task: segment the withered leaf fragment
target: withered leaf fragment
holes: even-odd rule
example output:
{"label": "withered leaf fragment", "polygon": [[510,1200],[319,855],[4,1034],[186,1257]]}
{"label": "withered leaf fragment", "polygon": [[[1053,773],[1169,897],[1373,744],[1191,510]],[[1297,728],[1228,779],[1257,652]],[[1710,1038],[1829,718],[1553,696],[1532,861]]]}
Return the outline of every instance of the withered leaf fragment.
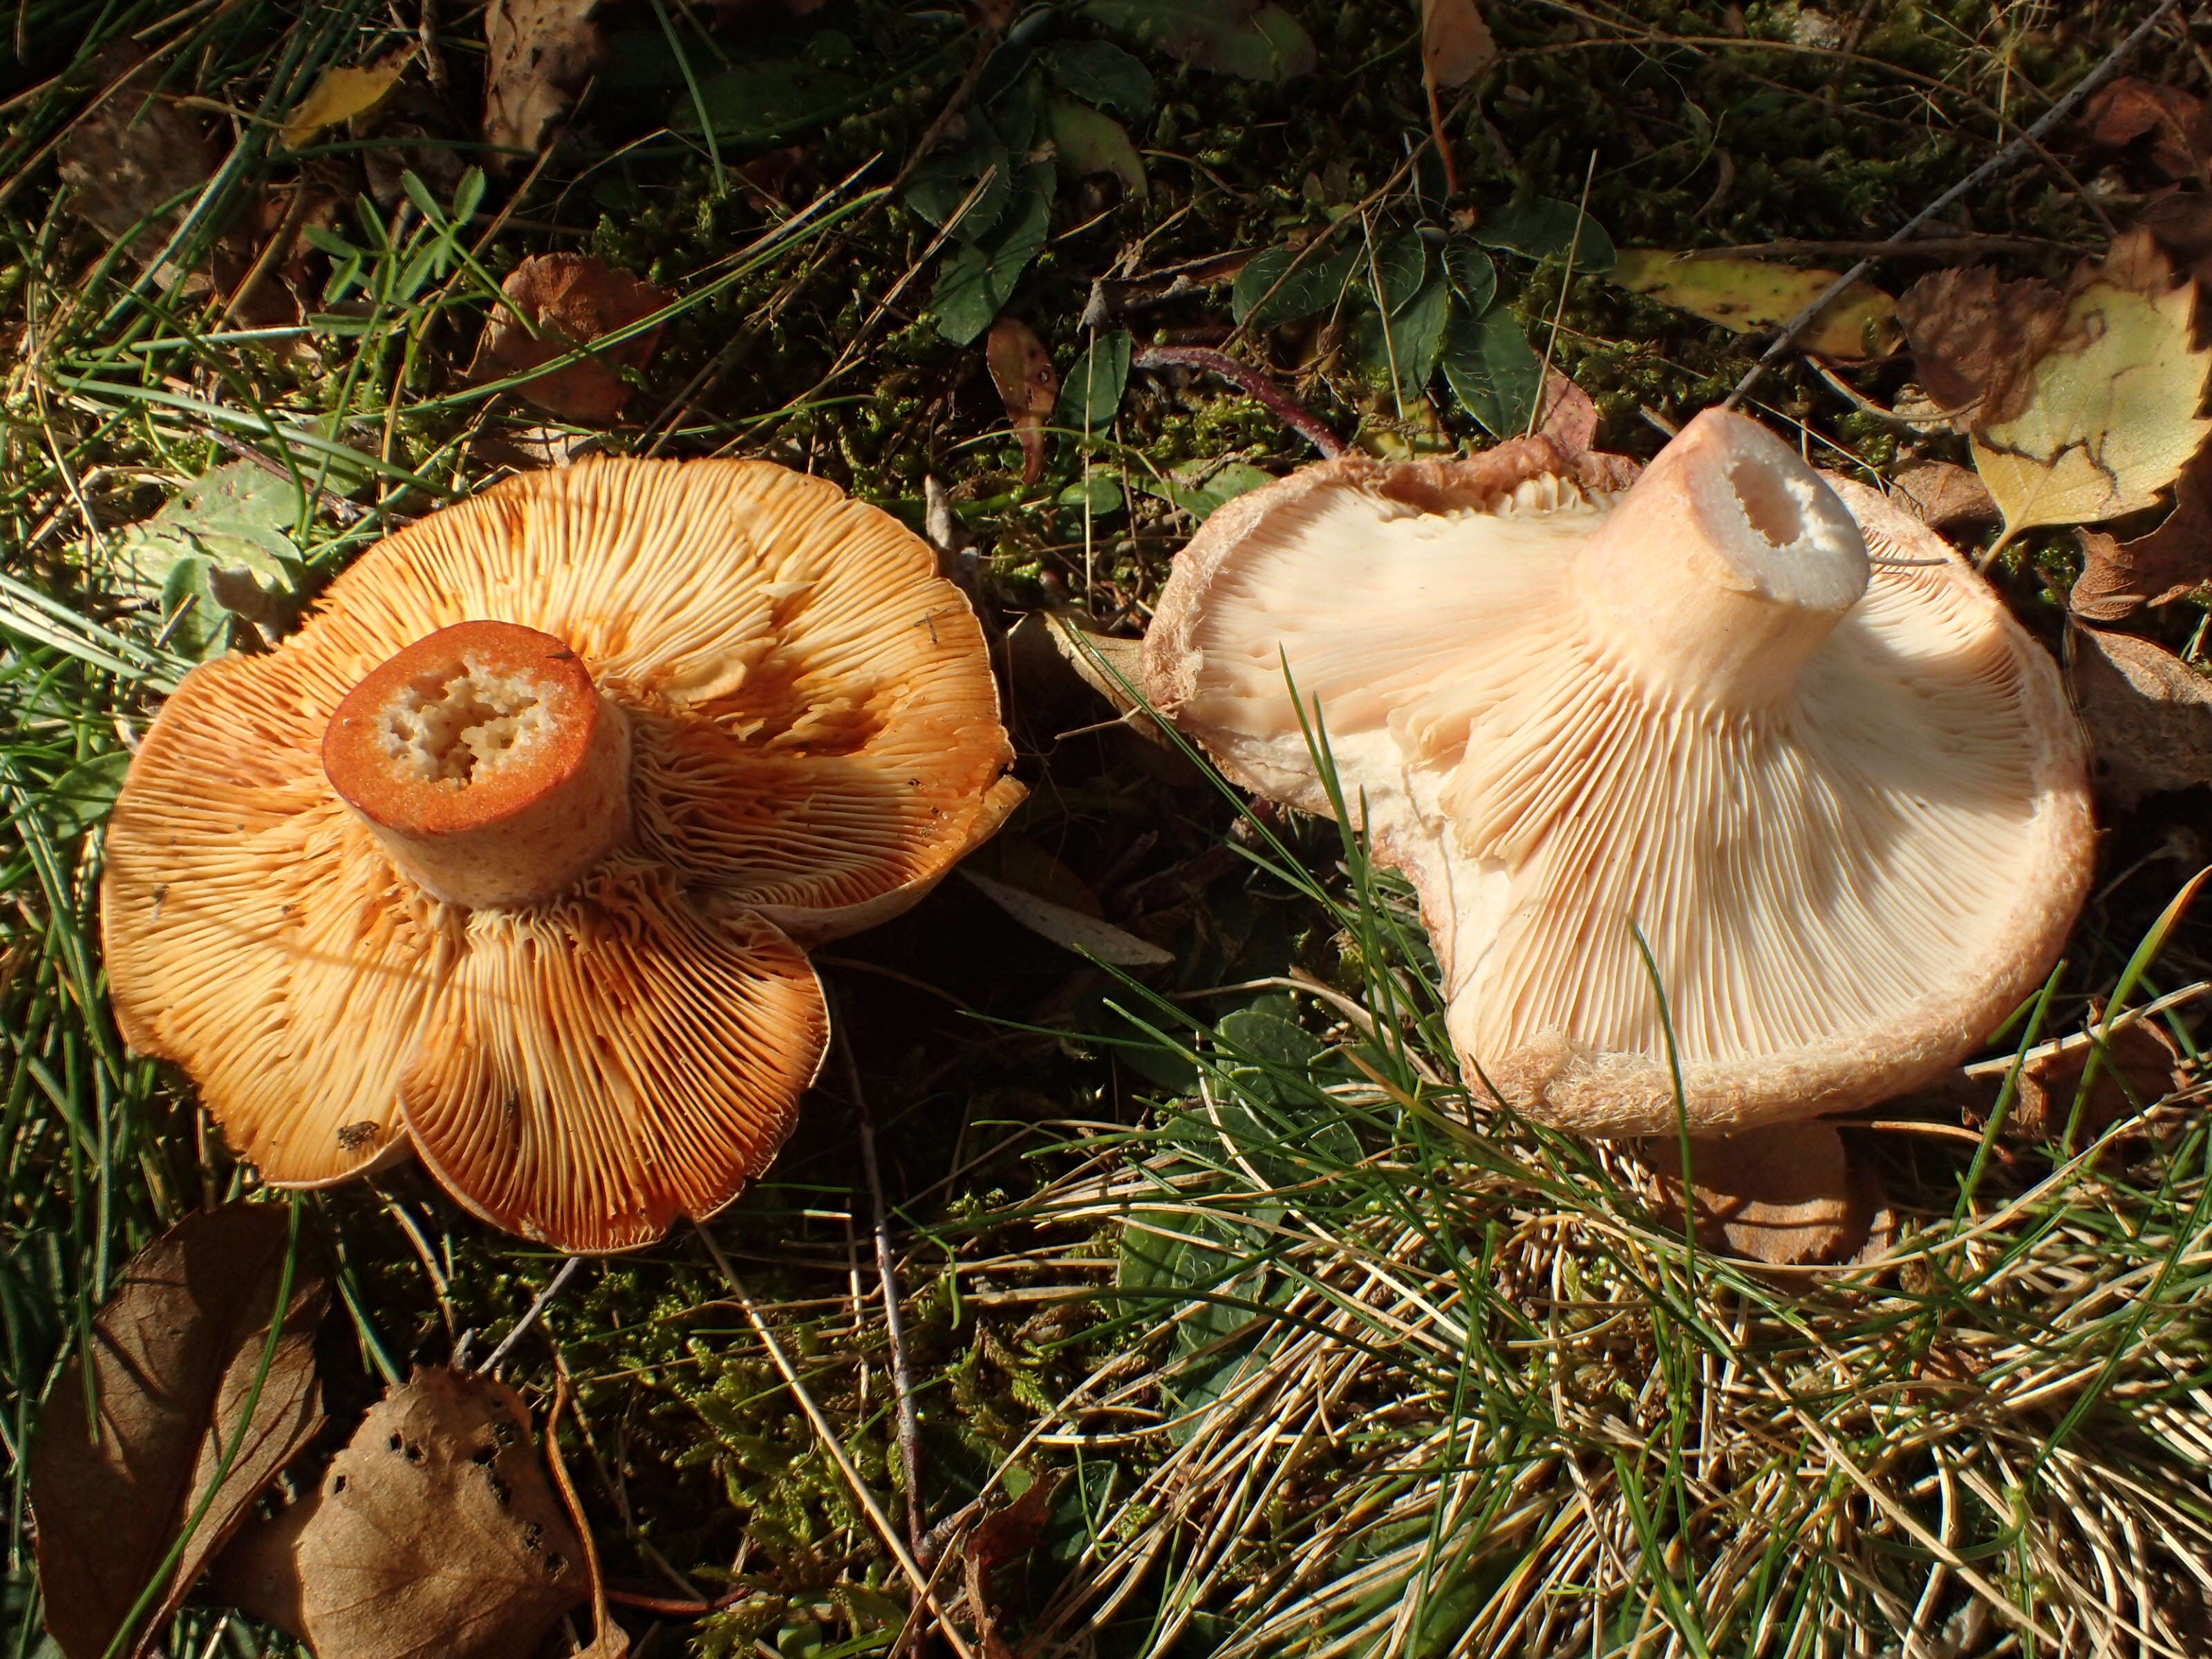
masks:
{"label": "withered leaf fragment", "polygon": [[89,1361],[100,1410],[97,1425],[87,1422],[86,1357],[74,1357],[55,1381],[30,1449],[28,1474],[47,1628],[67,1659],[102,1659],[182,1536],[187,1539],[122,1652],[143,1652],[266,1486],[322,1424],[312,1339],[327,1297],[323,1273],[301,1247],[272,1352],[269,1334],[292,1243],[288,1212],[276,1205],[238,1205],[190,1216],[134,1256],[93,1324]]}
{"label": "withered leaf fragment", "polygon": [[2084,568],[2070,590],[2068,605],[2077,618],[2099,623],[2122,620],[2142,606],[2167,605],[2212,581],[2212,445],[2200,451],[2176,484],[2174,509],[2155,530],[2125,544],[2106,532],[2085,530],[2077,532],[2085,554]]}
{"label": "withered leaf fragment", "polygon": [[403,49],[367,66],[334,65],[326,69],[289,117],[281,132],[284,144],[294,150],[303,147],[325,129],[368,115],[377,109],[397,85],[406,67],[410,53]]}
{"label": "withered leaf fragment", "polygon": [[[557,253],[530,256],[520,262],[501,286],[506,297],[538,329],[535,337],[513,315],[501,308],[488,322],[471,371],[477,381],[526,374],[660,310],[674,295],[588,256]],[[617,420],[631,393],[621,368],[641,368],[650,361],[660,332],[658,325],[558,369],[536,376],[518,388],[521,396],[558,417],[584,425],[605,426]]]}
{"label": "withered leaf fragment", "polygon": [[2163,647],[2132,635],[2093,629],[2072,629],[2071,675],[2075,701],[2094,750],[2093,775],[2099,792],[2124,808],[2148,795],[2212,781],[2212,680]]}
{"label": "withered leaf fragment", "polygon": [[[1879,1189],[1867,1175],[1853,1168],[1839,1133],[1828,1124],[1809,1121],[1691,1142],[1691,1180],[1701,1243],[1776,1266],[1844,1261],[1864,1243],[1881,1205]],[[1679,1219],[1681,1211],[1681,1161],[1679,1140],[1656,1136],[1642,1143],[1645,1158],[1658,1176],[1661,1204]]]}
{"label": "withered leaf fragment", "polygon": [[591,76],[610,59],[606,40],[591,19],[599,0],[490,0],[485,14],[487,57],[484,136],[489,143],[501,149],[536,153],[549,126],[566,109]]}
{"label": "withered leaf fragment", "polygon": [[97,105],[71,125],[58,145],[58,171],[71,210],[113,241],[131,238],[131,246],[142,256],[152,255],[179,222],[185,206],[221,166],[223,153],[201,119],[179,109],[161,92],[160,70],[133,46],[120,45],[104,51],[90,66]]}
{"label": "withered leaf fragment", "polygon": [[1422,0],[1422,55],[1425,76],[1432,86],[1456,88],[1487,70],[1499,59],[1498,49],[1476,0]]}
{"label": "withered leaf fragment", "polygon": [[2150,156],[2154,166],[2169,179],[2185,180],[2203,177],[2212,157],[2212,112],[2203,100],[2182,90],[2132,76],[2122,76],[2099,89],[2085,106],[2078,124],[2090,144],[2102,149],[2120,149],[2151,135]]}
{"label": "withered leaf fragment", "polygon": [[1997,521],[2002,516],[1986,486],[1972,470],[1942,461],[1923,461],[1903,468],[1892,480],[1896,494],[1916,516],[1936,531],[1985,526]]}
{"label": "withered leaf fragment", "polygon": [[[443,1368],[422,1370],[371,1409],[312,1494],[266,1524],[267,1535],[242,1540],[225,1577],[234,1583],[247,1571],[285,1614],[289,1584],[297,1583],[296,1631],[320,1659],[529,1659],[556,1620],[589,1596],[581,1545],[550,1487],[538,1460],[526,1408],[511,1389],[492,1379]],[[289,1572],[279,1558],[290,1540]]]}
{"label": "withered leaf fragment", "polygon": [[[1622,250],[1609,274],[1612,281],[1632,291],[1646,295],[1740,333],[1780,326],[1826,292],[1839,273],[1735,256],[1692,257],[1656,249]],[[1808,350],[1828,356],[1857,358],[1886,352],[1896,343],[1898,302],[1871,284],[1854,282],[1829,302],[1798,337]]]}
{"label": "withered leaf fragment", "polygon": [[1040,1543],[1060,1477],[1051,1474],[1036,1479],[1012,1504],[981,1521],[965,1541],[963,1563],[967,1595],[985,1659],[1012,1659],[1012,1650],[998,1631],[1002,1608],[991,1589],[992,1576],[999,1568],[1026,1559]]}
{"label": "withered leaf fragment", "polygon": [[[2061,1139],[2073,1126],[2077,1146],[2168,1095],[2181,1084],[2181,1057],[2171,1038],[2155,1020],[2142,1020],[2118,1029],[2105,1042],[2094,1079],[2087,1075],[2095,1045],[2085,1044],[2035,1054],[2021,1069],[2016,1096],[2004,1127],[2014,1135],[2033,1139]],[[2081,1104],[2079,1121],[2074,1121],[2077,1097]],[[2085,1078],[2089,1085],[2086,1098],[2080,1097]]]}
{"label": "withered leaf fragment", "polygon": [[1961,420],[1996,421],[2017,412],[2018,383],[2027,365],[2040,356],[2063,322],[2063,297],[2055,286],[2037,277],[2006,283],[1987,265],[1942,269],[1918,280],[1898,299],[1896,314],[1913,355],[1919,382],[1939,406]]}
{"label": "withered leaf fragment", "polygon": [[1042,476],[1046,457],[1045,419],[1054,411],[1060,386],[1048,351],[1032,328],[1009,316],[994,324],[987,338],[986,355],[991,375],[1024,455],[1023,483],[1034,483]]}

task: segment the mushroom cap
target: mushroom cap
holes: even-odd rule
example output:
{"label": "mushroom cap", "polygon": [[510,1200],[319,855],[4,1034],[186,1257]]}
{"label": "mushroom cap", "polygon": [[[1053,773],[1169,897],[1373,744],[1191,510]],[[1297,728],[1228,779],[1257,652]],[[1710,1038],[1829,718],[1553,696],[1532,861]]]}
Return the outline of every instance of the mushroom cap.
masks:
{"label": "mushroom cap", "polygon": [[[131,1045],[184,1066],[234,1147],[278,1185],[324,1185],[414,1148],[463,1204],[499,1225],[580,1252],[625,1249],[661,1237],[677,1215],[711,1215],[774,1158],[825,1050],[828,1013],[802,944],[857,931],[912,905],[1021,799],[979,622],[917,537],[826,481],[757,461],[605,461],[517,477],[410,526],[372,549],[335,581],[301,630],[264,655],[220,659],[193,670],[159,713],[134,760],[107,830],[102,921],[112,1003]],[[518,624],[560,641],[628,723],[630,759],[628,841],[557,897],[537,904],[464,909],[404,877],[324,771],[323,745],[335,711],[380,665],[437,631],[481,620]]]}
{"label": "mushroom cap", "polygon": [[1331,760],[1378,857],[1412,880],[1438,952],[1452,1036],[1472,1086],[1558,1126],[1598,1136],[1673,1133],[1679,1122],[1668,1025],[1689,1127],[1714,1133],[1857,1108],[1915,1086],[1978,1046],[2047,975],[2085,895],[2094,854],[2085,753],[2056,667],[1962,558],[1875,490],[1814,472],[1752,422],[1713,411],[1694,422],[1627,493],[1587,490],[1544,440],[1511,441],[1466,460],[1393,465],[1347,457],[1319,464],[1224,507],[1179,556],[1146,647],[1149,696],[1248,788],[1312,811],[1330,810],[1290,688],[1320,716]]}

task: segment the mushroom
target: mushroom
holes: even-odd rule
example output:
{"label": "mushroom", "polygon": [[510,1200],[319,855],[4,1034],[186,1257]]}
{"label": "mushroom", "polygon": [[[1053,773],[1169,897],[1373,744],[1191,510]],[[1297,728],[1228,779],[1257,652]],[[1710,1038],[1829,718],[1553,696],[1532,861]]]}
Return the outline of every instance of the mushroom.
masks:
{"label": "mushroom", "polygon": [[1876,491],[1818,472],[1752,420],[1716,410],[1697,417],[1625,491],[1585,487],[1544,439],[1510,441],[1471,459],[1389,465],[1350,456],[1310,466],[1217,512],[1178,557],[1146,647],[1148,695],[1237,781],[1271,799],[1325,813],[1330,799],[1301,725],[1299,700],[1318,713],[1334,766],[1379,859],[1411,879],[1439,955],[1450,1032],[1472,1088],[1555,1126],[1591,1135],[1717,1134],[1852,1109],[1915,1087],[1977,1047],[2049,972],[2086,892],[2094,846],[2084,751],[2056,668],[1961,558]]}
{"label": "mushroom", "polygon": [[1022,799],[977,619],[917,537],[827,482],[760,462],[608,460],[515,478],[398,532],[338,577],[301,630],[265,655],[227,657],[194,668],[161,708],[132,763],[109,826],[101,910],[112,999],[130,1046],[183,1066],[234,1148],[280,1186],[323,1186],[413,1152],[464,1206],[499,1226],[580,1253],[633,1248],[726,1204],[774,1157],[823,1056],[828,1012],[803,946],[872,926],[914,903]]}

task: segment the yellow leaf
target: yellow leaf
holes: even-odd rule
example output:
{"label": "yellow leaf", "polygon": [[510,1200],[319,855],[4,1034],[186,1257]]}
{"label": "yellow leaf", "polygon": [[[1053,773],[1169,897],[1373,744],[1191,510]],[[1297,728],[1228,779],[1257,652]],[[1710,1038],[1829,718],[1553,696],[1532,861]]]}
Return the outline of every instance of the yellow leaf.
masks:
{"label": "yellow leaf", "polygon": [[[1686,257],[1665,251],[1638,249],[1620,252],[1611,279],[1634,292],[1644,294],[1738,332],[1778,327],[1820,297],[1839,274],[1732,256]],[[1854,283],[1828,304],[1799,338],[1802,347],[1825,356],[1855,358],[1881,355],[1896,342],[1895,303],[1892,296],[1863,283]]]}
{"label": "yellow leaf", "polygon": [[2100,270],[2084,269],[2072,283],[2062,325],[2047,350],[2027,370],[2025,401],[2013,400],[2017,414],[1971,433],[1974,464],[2005,517],[2002,544],[2026,527],[2103,520],[2153,506],[2212,432],[2212,421],[2200,417],[2212,351],[2191,349],[2193,284],[2173,281],[2166,263],[2132,233],[2117,241]]}
{"label": "yellow leaf", "polygon": [[333,66],[325,70],[293,112],[281,132],[284,145],[295,150],[305,146],[322,131],[371,112],[386,97],[403,73],[407,59],[405,53],[396,53],[369,67]]}

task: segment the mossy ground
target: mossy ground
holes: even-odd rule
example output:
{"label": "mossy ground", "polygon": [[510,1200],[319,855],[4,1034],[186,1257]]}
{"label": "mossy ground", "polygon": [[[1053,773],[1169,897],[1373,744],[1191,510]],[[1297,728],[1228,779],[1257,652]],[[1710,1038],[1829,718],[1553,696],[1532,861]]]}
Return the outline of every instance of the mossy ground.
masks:
{"label": "mossy ground", "polygon": [[[1094,296],[1141,341],[1217,344],[1231,331],[1228,254],[1301,240],[1352,212],[1384,229],[1455,222],[1532,194],[1577,203],[1623,246],[1772,245],[1834,266],[1901,224],[2100,58],[2145,7],[1694,5],[1492,6],[1504,60],[1448,123],[1462,192],[1447,200],[1433,152],[1412,3],[1296,3],[1320,67],[1279,85],[1198,69],[1146,49],[1157,106],[1133,131],[1149,188],[1063,179],[1047,245],[1010,299],[1064,371],[1086,343]],[[0,186],[0,300],[10,314],[0,532],[12,578],[150,651],[160,620],[118,586],[94,533],[140,520],[232,451],[211,440],[212,409],[301,410],[386,469],[308,526],[310,591],[380,529],[495,477],[502,440],[543,421],[514,398],[464,395],[487,298],[464,281],[386,305],[352,342],[240,337],[192,293],[143,281],[58,197],[50,143],[79,115],[92,51],[134,31],[173,46],[172,88],[240,132],[331,64],[362,62],[404,40],[382,7],[227,4],[195,21],[49,0],[22,10]],[[921,1415],[927,1519],[1065,1475],[1026,1587],[1001,1583],[1012,1630],[1066,1587],[1100,1459],[1135,1479],[1170,1448],[1139,1438],[1091,1459],[1034,1433],[1060,1400],[1121,1354],[1157,1358],[1167,1339],[1111,1297],[1121,1228],[1032,1210],[1034,1199],[1189,1087],[1188,1063],[1111,1011],[1128,988],[1012,922],[957,880],[912,914],[824,958],[882,1148]],[[994,628],[1048,606],[1134,633],[1190,519],[1141,489],[1094,520],[1060,502],[1084,461],[1064,437],[1030,485],[977,344],[952,344],[929,316],[931,227],[885,197],[688,307],[666,329],[606,450],[762,454],[823,473],[921,527],[926,478],[947,489]],[[659,1248],[583,1267],[516,1349],[510,1373],[543,1402],[561,1369],[576,1379],[584,1496],[616,1586],[652,1596],[745,1595],[706,1619],[633,1615],[641,1652],[829,1654],[889,1650],[911,1595],[700,1239],[683,1231]],[[250,1185],[201,1127],[180,1077],[124,1057],[100,999],[94,914],[98,811],[82,799],[146,691],[20,627],[0,653],[9,714],[0,1016],[8,1035],[7,1425],[18,1451],[55,1367],[128,1251],[183,1210]],[[884,185],[960,88],[978,36],[951,13],[838,0],[800,22],[763,4],[712,19],[623,8],[609,26],[677,45],[592,94],[530,184],[475,254],[495,277],[532,252],[581,250],[684,294],[703,290],[735,251],[819,192]],[[1007,651],[1008,708],[1033,797],[1010,830],[1034,878],[1079,883],[1112,920],[1176,953],[1155,985],[1172,996],[1302,972],[1357,994],[1374,945],[1245,859],[1253,831],[1185,761],[1097,723],[1109,712],[1054,665]],[[849,1091],[834,1066],[776,1168],[714,1230],[865,1482],[904,1504],[891,1371]],[[392,1375],[498,1340],[559,1263],[472,1223],[416,1172],[304,1200],[338,1263],[345,1307],[325,1334],[332,1416],[341,1423]],[[1596,402],[1601,446],[1640,454],[1738,380],[1758,345],[1559,265],[1499,255],[1501,291],[1536,343]],[[1138,480],[1233,458],[1280,472],[1311,454],[1259,404],[1213,379],[1139,373],[1104,453]],[[2142,180],[2065,153],[2014,167],[1941,228],[1990,243],[2011,270],[2057,274],[2096,248]],[[868,83],[854,112],[708,152],[669,131],[682,85],[649,63],[801,56]],[[1487,441],[1443,389],[1407,408],[1362,377],[1336,330],[1309,324],[1237,344],[1340,434],[1399,451]],[[2186,802],[2126,819],[2055,1020],[2105,988],[2203,846]],[[1785,359],[1753,401],[1827,465],[1883,471],[1910,450],[1960,459],[1948,446],[1857,410],[1796,359]],[[362,156],[399,140],[331,138],[302,158],[249,146],[232,211],[305,178],[326,185],[347,234],[362,210],[404,234],[406,209],[363,191]],[[440,7],[434,27],[450,94],[430,99],[410,164],[436,179],[472,161],[481,14]],[[2022,613],[2050,629],[2071,543],[2032,538],[2002,575]],[[268,1651],[273,1638],[196,1610],[175,1650]],[[1884,1156],[1894,1189],[1940,1192],[1957,1172],[1918,1152]],[[21,1608],[28,1522],[20,1483],[11,1495],[11,1605]],[[1158,1620],[1131,1617],[1076,1641],[1134,1653]],[[1861,393],[1887,402],[1909,372],[1902,361],[1850,372]],[[1268,994],[1266,988],[1187,1002],[1209,1020]],[[1908,253],[1875,268],[1893,291],[1934,262]],[[1101,33],[1071,3],[1043,27],[1079,40]],[[1324,872],[1340,852],[1325,827],[1296,843]],[[1207,1652],[1212,1614],[1183,1626],[1179,1652]],[[2165,958],[2176,980],[2201,971],[2187,936]]]}

